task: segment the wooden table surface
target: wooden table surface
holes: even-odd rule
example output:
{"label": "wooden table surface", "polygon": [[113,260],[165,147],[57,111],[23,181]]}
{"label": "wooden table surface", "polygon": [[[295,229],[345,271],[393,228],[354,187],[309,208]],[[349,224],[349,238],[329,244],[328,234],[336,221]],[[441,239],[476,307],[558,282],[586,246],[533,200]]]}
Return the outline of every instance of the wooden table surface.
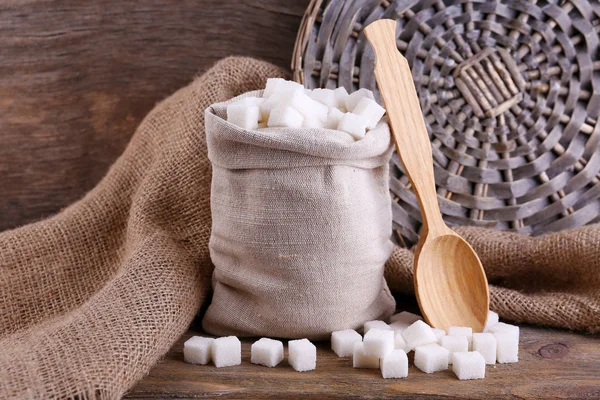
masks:
{"label": "wooden table surface", "polygon": [[413,366],[413,353],[409,353],[409,376],[404,379],[382,379],[379,370],[353,369],[351,358],[338,358],[330,348],[329,342],[317,343],[317,369],[310,372],[297,373],[287,364],[287,344],[286,357],[281,364],[272,369],[250,363],[250,347],[255,339],[242,339],[242,365],[223,368],[186,364],[183,360],[183,342],[193,335],[204,335],[198,330],[192,329],[182,336],[165,357],[125,398],[138,399],[196,398],[257,399],[321,398],[334,399],[371,398],[463,398],[600,399],[600,336],[585,335],[564,331],[522,326],[520,339],[519,362],[514,364],[498,364],[486,367],[486,376],[485,380],[459,381],[450,370],[431,374],[425,374]]}

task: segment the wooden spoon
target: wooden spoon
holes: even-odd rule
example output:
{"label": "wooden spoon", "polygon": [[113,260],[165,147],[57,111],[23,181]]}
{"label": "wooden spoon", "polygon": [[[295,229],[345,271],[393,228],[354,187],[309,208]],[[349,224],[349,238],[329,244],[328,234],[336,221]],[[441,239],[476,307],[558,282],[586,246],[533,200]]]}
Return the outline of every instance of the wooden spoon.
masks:
{"label": "wooden spoon", "polygon": [[420,238],[416,249],[414,267],[414,287],[419,306],[425,319],[431,326],[446,330],[452,326],[468,326],[479,332],[485,327],[489,305],[489,292],[486,276],[478,256],[466,241],[447,227],[441,216],[438,204],[434,177],[431,145],[422,114],[408,62],[398,51],[396,45],[396,22],[391,20],[378,20],[363,29],[376,55],[375,75],[387,112],[398,154],[415,192],[422,215],[423,224]]}

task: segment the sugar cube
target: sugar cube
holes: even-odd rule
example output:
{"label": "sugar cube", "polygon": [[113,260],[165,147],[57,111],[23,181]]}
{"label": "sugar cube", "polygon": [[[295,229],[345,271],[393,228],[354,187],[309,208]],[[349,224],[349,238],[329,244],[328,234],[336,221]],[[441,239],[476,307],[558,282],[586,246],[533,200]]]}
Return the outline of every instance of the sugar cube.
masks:
{"label": "sugar cube", "polygon": [[236,104],[229,104],[227,107],[227,121],[231,123],[244,129],[252,130],[258,128],[258,123],[260,116],[260,111],[259,107],[255,105],[251,106]]}
{"label": "sugar cube", "polygon": [[214,338],[201,337],[197,336],[193,336],[184,343],[184,361],[188,363],[205,365],[211,361],[211,354]]}
{"label": "sugar cube", "polygon": [[434,328],[432,328],[432,330],[436,336],[438,343],[439,343],[442,337],[446,336],[446,332],[442,329]]}
{"label": "sugar cube", "polygon": [[422,320],[422,317],[416,314],[405,311],[395,314],[389,319],[391,323],[399,322],[403,322],[407,327],[409,326],[418,320]]}
{"label": "sugar cube", "polygon": [[373,320],[375,321],[369,321],[364,324],[363,329],[364,334],[366,334],[370,329],[391,330],[391,329],[388,324],[387,324],[383,321],[377,320]]}
{"label": "sugar cube", "polygon": [[404,338],[407,346],[409,349],[413,349],[419,346],[437,342],[437,338],[431,327],[421,320],[417,320],[402,332]]}
{"label": "sugar cube", "polygon": [[303,121],[302,126],[304,128],[322,128],[325,126],[324,122],[323,122],[316,118],[312,117],[305,117]]}
{"label": "sugar cube", "polygon": [[515,336],[514,332],[508,331],[499,331],[494,333],[493,334],[495,339],[497,343],[496,352],[496,358],[498,363],[511,363],[518,362],[518,345],[519,343],[518,336]]}
{"label": "sugar cube", "polygon": [[323,122],[327,121],[328,107],[314,100],[303,92],[292,92],[281,100],[282,104],[288,105],[298,111],[305,118],[315,118]]}
{"label": "sugar cube", "polygon": [[365,334],[363,342],[364,348],[364,353],[368,356],[375,356],[373,357],[383,358],[394,350],[395,343],[394,336],[394,332],[390,330],[385,330],[373,328],[371,329]]}
{"label": "sugar cube", "polygon": [[359,115],[365,118],[368,122],[367,128],[371,129],[375,128],[379,121],[380,121],[386,110],[378,104],[375,100],[366,97],[362,97],[353,109],[352,113]]}
{"label": "sugar cube", "polygon": [[296,82],[290,81],[280,78],[268,78],[266,84],[265,89],[263,93],[263,97],[269,97],[275,94],[284,90],[300,90],[304,93],[304,87],[300,84]]}
{"label": "sugar cube", "polygon": [[406,344],[401,331],[395,331],[394,334],[394,348],[397,349],[401,349],[406,352],[410,351],[411,350]]}
{"label": "sugar cube", "polygon": [[343,112],[336,108],[330,108],[328,112],[327,119],[325,125],[326,129],[337,129],[339,122],[344,114]]}
{"label": "sugar cube", "polygon": [[482,379],[485,377],[485,361],[483,356],[477,351],[471,352],[455,352],[452,357],[453,371],[459,380]]}
{"label": "sugar cube", "polygon": [[493,334],[489,333],[473,333],[472,343],[472,347],[473,351],[477,351],[482,355],[484,359],[486,364],[496,364],[497,343],[496,339]]}
{"label": "sugar cube", "polygon": [[288,342],[288,347],[289,353],[288,360],[293,369],[299,372],[314,370],[316,367],[316,346],[307,339],[302,339],[298,340],[292,340]]}
{"label": "sugar cube", "polygon": [[347,112],[348,111],[346,107],[346,100],[348,96],[348,93],[345,87],[339,87],[334,90],[334,91],[336,103],[336,107],[343,112]]}
{"label": "sugar cube", "polygon": [[353,112],[355,107],[362,98],[367,98],[374,99],[374,95],[369,89],[362,88],[348,95],[345,102],[348,112]]}
{"label": "sugar cube", "polygon": [[488,313],[487,321],[484,329],[483,332],[488,332],[491,327],[495,325],[499,322],[499,315],[493,311],[489,310]]}
{"label": "sugar cube", "polygon": [[354,344],[362,341],[362,337],[359,333],[354,330],[350,329],[338,331],[331,333],[331,342],[332,350],[340,357],[349,357],[353,355]]}
{"label": "sugar cube", "polygon": [[516,338],[516,339],[518,343],[519,337],[519,328],[520,327],[513,325],[500,322],[489,328],[489,332],[492,333],[503,332],[507,332],[511,334]]}
{"label": "sugar cube", "polygon": [[402,332],[411,325],[410,324],[406,324],[402,321],[398,321],[390,323],[389,325],[390,329],[391,329],[396,332]]}
{"label": "sugar cube", "polygon": [[241,364],[241,343],[237,337],[233,336],[228,336],[215,339],[212,346],[212,351],[211,353],[212,359],[216,367],[223,367],[239,365]]}
{"label": "sugar cube", "polygon": [[317,101],[323,104],[329,108],[337,107],[337,104],[334,91],[330,89],[324,89],[318,88],[313,90],[310,96],[313,100]]}
{"label": "sugar cube", "polygon": [[359,140],[365,137],[368,121],[361,116],[354,114],[348,112],[343,115],[340,120],[338,124],[337,129],[345,132],[351,135],[355,140]]}
{"label": "sugar cube", "polygon": [[400,349],[396,349],[389,354],[381,360],[381,370],[383,378],[403,378],[408,376],[408,359],[406,353]]}
{"label": "sugar cube", "polygon": [[272,109],[270,115],[268,119],[268,127],[282,127],[301,128],[304,118],[298,111],[288,106],[278,107]]}
{"label": "sugar cube", "polygon": [[435,343],[425,345],[419,346],[415,348],[414,363],[417,368],[426,373],[431,373],[448,369],[448,350]]}
{"label": "sugar cube", "polygon": [[466,336],[469,344],[469,350],[471,350],[472,346],[472,337],[473,333],[471,327],[461,327],[453,326],[455,327],[450,327],[448,330],[448,336]]}
{"label": "sugar cube", "polygon": [[469,347],[468,341],[466,336],[443,336],[440,341],[440,345],[444,348],[448,350],[449,354],[448,359],[448,363],[451,364],[452,362],[452,354],[456,352],[467,352]]}
{"label": "sugar cube", "polygon": [[379,358],[374,356],[367,356],[364,351],[364,346],[362,342],[358,342],[354,344],[353,355],[353,368],[370,368],[374,369],[379,368]]}
{"label": "sugar cube", "polygon": [[284,357],[284,352],[283,343],[280,341],[267,338],[261,338],[261,339],[253,343],[251,347],[251,363],[262,365],[269,367],[274,367],[282,361]]}
{"label": "sugar cube", "polygon": [[301,95],[308,98],[309,97],[304,95],[304,91],[293,88],[283,88],[264,100],[259,106],[262,121],[268,121],[270,114],[274,108],[279,107],[292,106],[293,99],[300,97]]}

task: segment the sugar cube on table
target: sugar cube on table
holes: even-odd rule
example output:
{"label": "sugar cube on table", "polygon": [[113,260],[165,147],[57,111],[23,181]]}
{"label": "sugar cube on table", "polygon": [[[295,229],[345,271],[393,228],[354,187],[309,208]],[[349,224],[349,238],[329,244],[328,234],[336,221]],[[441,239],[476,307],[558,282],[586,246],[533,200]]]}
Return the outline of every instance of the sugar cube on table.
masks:
{"label": "sugar cube on table", "polygon": [[317,88],[318,89],[313,89],[311,93],[310,92],[310,97],[314,100],[319,102],[323,104],[329,108],[337,107],[337,103],[335,94],[334,90]]}
{"label": "sugar cube on table", "polygon": [[400,349],[396,349],[390,353],[385,357],[381,361],[381,370],[383,378],[403,378],[408,376],[408,358],[405,352]]}
{"label": "sugar cube on table", "polygon": [[452,362],[452,354],[456,352],[467,352],[469,347],[468,340],[466,336],[443,336],[440,340],[440,345],[444,348],[448,350],[449,354],[448,359],[448,363],[451,364]]}
{"label": "sugar cube on table", "polygon": [[348,111],[346,107],[346,100],[348,96],[348,93],[345,87],[339,87],[334,90],[334,92],[336,103],[336,107],[343,112],[347,112]]}
{"label": "sugar cube on table", "polygon": [[406,352],[408,352],[411,350],[406,344],[401,331],[394,331],[394,345],[395,349],[400,349]]}
{"label": "sugar cube on table", "polygon": [[487,320],[483,332],[488,332],[491,327],[495,325],[499,322],[499,315],[493,311],[489,310]]}
{"label": "sugar cube on table", "polygon": [[453,326],[455,327],[450,327],[448,330],[448,336],[466,336],[469,344],[469,350],[471,350],[472,342],[472,337],[473,333],[471,327],[463,327]]}
{"label": "sugar cube on table", "polygon": [[500,322],[488,328],[490,333],[504,332],[508,332],[514,336],[517,340],[518,343],[520,328],[517,326]]}
{"label": "sugar cube on table", "polygon": [[337,108],[330,108],[328,112],[327,119],[325,124],[325,128],[330,129],[337,129],[339,122],[344,114],[345,113],[341,111]]}
{"label": "sugar cube on table", "polygon": [[377,320],[373,320],[375,321],[369,321],[365,323],[363,327],[363,331],[365,335],[370,329],[391,330],[391,329],[388,324],[387,324],[383,321]]}
{"label": "sugar cube on table", "polygon": [[283,343],[280,341],[267,338],[262,338],[252,344],[251,349],[251,363],[262,365],[269,367],[274,367],[282,361],[284,357],[284,352]]}
{"label": "sugar cube on table", "polygon": [[508,331],[499,331],[492,334],[496,340],[496,359],[498,363],[513,363],[518,362],[518,345],[519,343],[518,336],[519,335],[515,336],[514,332]]}
{"label": "sugar cube on table", "polygon": [[354,344],[353,355],[353,368],[369,368],[374,369],[379,368],[379,358],[374,356],[369,356],[365,354],[364,350],[364,346],[362,342],[358,342]]}
{"label": "sugar cube on table", "polygon": [[215,339],[205,337],[193,336],[184,343],[184,361],[188,363],[205,365],[211,361],[211,356],[212,346]]}
{"label": "sugar cube on table", "polygon": [[254,105],[252,106],[236,104],[229,104],[227,107],[227,121],[231,123],[244,129],[252,130],[258,128],[258,122],[260,118],[260,110],[258,106]]}
{"label": "sugar cube on table", "polygon": [[337,129],[345,132],[351,135],[354,139],[359,140],[365,137],[368,123],[366,119],[361,116],[348,112],[341,117],[341,118],[338,124]]}
{"label": "sugar cube on table", "polygon": [[293,81],[289,81],[282,78],[268,78],[266,84],[265,88],[263,92],[263,97],[269,97],[279,92],[286,90],[300,90],[304,93],[304,89],[303,85]]}
{"label": "sugar cube on table", "polygon": [[448,350],[435,343],[425,345],[419,346],[415,348],[414,363],[417,368],[426,373],[431,373],[448,369]]}
{"label": "sugar cube on table", "polygon": [[340,357],[349,357],[353,355],[354,345],[355,343],[362,342],[362,337],[359,333],[354,330],[350,329],[336,331],[331,334],[331,342],[332,350]]}
{"label": "sugar cube on table", "polygon": [[362,98],[374,99],[374,95],[369,89],[362,88],[348,95],[345,100],[346,108],[348,112],[353,112],[355,107]]}
{"label": "sugar cube on table", "polygon": [[236,336],[228,336],[215,339],[212,346],[212,350],[211,354],[213,362],[216,367],[223,367],[239,365],[241,364],[241,342]]}
{"label": "sugar cube on table", "polygon": [[276,107],[271,110],[270,115],[268,119],[268,127],[282,127],[301,128],[304,118],[298,111],[288,106],[282,107]]}
{"label": "sugar cube on table", "polygon": [[390,330],[385,330],[373,328],[371,329],[365,334],[363,342],[364,350],[365,355],[379,358],[383,358],[394,350],[395,343],[394,336],[394,332]]}
{"label": "sugar cube on table", "polygon": [[390,323],[402,322],[403,323],[407,325],[407,327],[419,320],[422,320],[422,317],[416,314],[405,311],[402,311],[402,312],[395,314],[390,317]]}
{"label": "sugar cube on table", "polygon": [[432,330],[436,336],[438,343],[439,343],[442,337],[446,336],[446,331],[442,330],[444,329],[432,328]]}
{"label": "sugar cube on table", "polygon": [[486,364],[496,364],[497,343],[496,339],[492,333],[473,333],[472,344],[472,350],[478,352],[482,355],[484,359]]}
{"label": "sugar cube on table", "polygon": [[381,119],[385,113],[385,109],[378,104],[375,100],[366,97],[362,97],[352,111],[353,114],[359,115],[365,118],[368,122],[367,128],[371,129],[375,128],[377,124]]}
{"label": "sugar cube on table", "polygon": [[402,334],[408,348],[413,349],[419,346],[437,342],[437,338],[431,327],[421,320],[417,320],[402,332]]}
{"label": "sugar cube on table", "polygon": [[483,356],[477,351],[471,352],[457,352],[453,353],[452,363],[453,365],[452,369],[459,380],[484,379],[485,375],[485,361]]}
{"label": "sugar cube on table", "polygon": [[292,340],[288,342],[288,350],[289,354],[288,359],[290,365],[295,370],[299,372],[310,371],[316,369],[316,360],[317,356],[316,351],[316,346],[307,339],[301,339],[297,340]]}

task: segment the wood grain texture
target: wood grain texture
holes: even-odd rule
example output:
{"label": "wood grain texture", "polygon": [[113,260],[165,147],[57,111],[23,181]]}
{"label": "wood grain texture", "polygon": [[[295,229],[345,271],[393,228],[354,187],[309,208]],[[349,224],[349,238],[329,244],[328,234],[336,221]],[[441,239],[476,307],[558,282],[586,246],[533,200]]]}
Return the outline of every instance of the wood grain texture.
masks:
{"label": "wood grain texture", "polygon": [[386,109],[397,152],[417,198],[422,217],[423,226],[415,254],[414,273],[416,295],[425,320],[433,327],[447,330],[452,326],[470,326],[476,332],[481,332],[485,326],[490,302],[488,284],[482,264],[472,247],[463,239],[447,227],[440,213],[435,185],[431,144],[408,62],[396,49],[396,22],[390,19],[383,19],[372,23],[363,30],[376,56],[374,71],[379,89]]}
{"label": "wood grain texture", "polygon": [[600,398],[600,337],[586,336],[563,331],[528,327],[522,327],[518,363],[487,366],[485,380],[459,381],[450,370],[427,375],[413,366],[413,353],[409,354],[409,376],[404,379],[382,379],[379,370],[365,370],[353,369],[351,358],[338,358],[330,348],[329,342],[317,343],[317,370],[300,373],[294,371],[287,363],[287,344],[286,359],[273,369],[249,363],[252,339],[242,339],[242,365],[233,367],[220,368],[187,364],[183,362],[183,342],[193,335],[202,334],[194,330],[187,332],[173,347],[167,355],[126,397],[132,399],[201,398],[245,399],[268,399],[313,398],[343,399],[416,398],[430,399],[441,398],[525,398],[529,399]]}
{"label": "wood grain texture", "polygon": [[297,30],[308,0],[223,1],[211,0],[196,1],[152,0],[142,2],[50,0],[16,1],[4,0],[0,5],[0,155],[0,232],[53,214],[79,198],[94,186],[124,149],[139,122],[157,102],[182,86],[219,59],[231,55],[245,55],[264,59],[285,67],[289,66]]}

